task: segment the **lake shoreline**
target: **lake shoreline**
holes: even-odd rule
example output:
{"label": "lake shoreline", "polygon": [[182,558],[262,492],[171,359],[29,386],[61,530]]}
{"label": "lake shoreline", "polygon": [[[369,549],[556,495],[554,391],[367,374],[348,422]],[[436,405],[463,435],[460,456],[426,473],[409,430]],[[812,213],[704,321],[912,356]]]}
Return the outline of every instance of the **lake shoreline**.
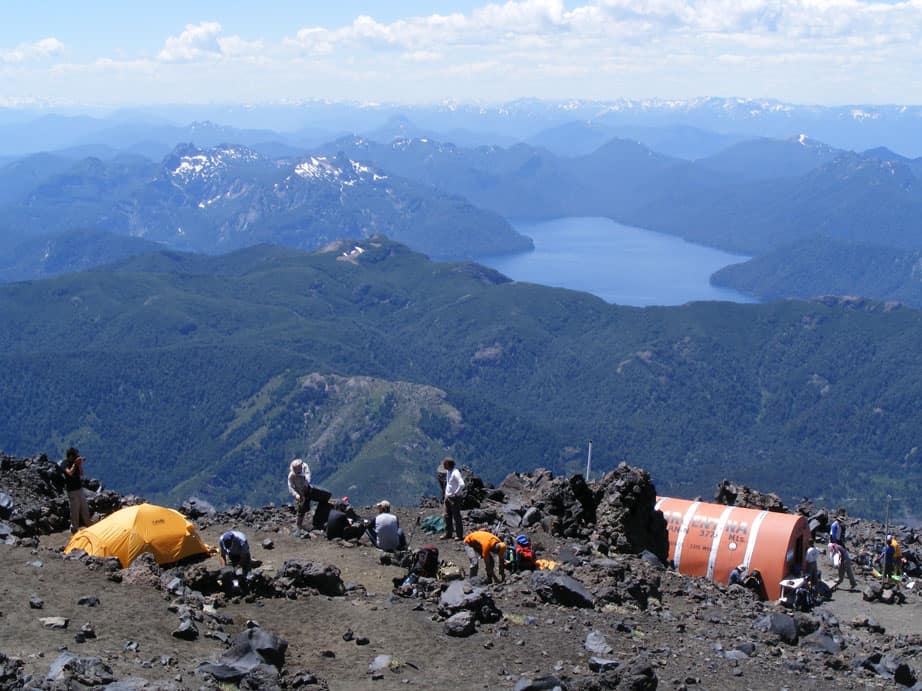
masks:
{"label": "lake shoreline", "polygon": [[547,221],[509,221],[517,231],[533,239],[534,249],[527,252],[478,258],[478,262],[499,271],[513,280],[565,288],[591,293],[610,303],[641,307],[678,305],[693,301],[726,301],[753,304],[757,299],[734,290],[710,284],[710,275],[725,266],[745,261],[750,258],[689,242],[681,237],[624,225],[603,217],[566,217]]}

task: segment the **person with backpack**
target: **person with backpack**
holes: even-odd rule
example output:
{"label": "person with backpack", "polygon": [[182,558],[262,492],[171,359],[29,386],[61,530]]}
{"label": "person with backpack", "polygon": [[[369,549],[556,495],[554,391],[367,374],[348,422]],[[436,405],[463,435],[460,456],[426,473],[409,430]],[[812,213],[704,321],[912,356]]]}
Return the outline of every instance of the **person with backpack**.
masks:
{"label": "person with backpack", "polygon": [[814,582],[820,579],[820,575],[818,563],[819,555],[819,551],[816,547],[813,539],[810,539],[808,548],[805,553],[804,560],[804,576]]}
{"label": "person with backpack", "polygon": [[445,458],[442,463],[447,473],[444,493],[445,533],[441,539],[452,539],[454,531],[456,540],[462,540],[463,530],[461,507],[465,483],[460,472],[456,467],[455,461],[451,458]]}
{"label": "person with backpack", "polygon": [[470,561],[470,578],[477,576],[480,558],[484,560],[488,584],[497,581],[494,571],[495,563],[499,561],[499,581],[505,581],[505,572],[504,557],[506,550],[506,544],[495,535],[485,530],[477,530],[464,537],[465,549]]}

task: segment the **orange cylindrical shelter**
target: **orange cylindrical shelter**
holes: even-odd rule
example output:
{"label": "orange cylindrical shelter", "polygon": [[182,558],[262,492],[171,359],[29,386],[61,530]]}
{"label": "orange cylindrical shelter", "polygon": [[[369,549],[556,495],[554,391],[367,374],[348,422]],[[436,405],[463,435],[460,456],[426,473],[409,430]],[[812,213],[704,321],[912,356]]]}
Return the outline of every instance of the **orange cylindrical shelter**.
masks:
{"label": "orange cylindrical shelter", "polygon": [[807,521],[803,516],[680,499],[659,497],[655,508],[662,511],[667,523],[669,543],[669,558],[681,574],[705,577],[716,582],[727,583],[730,571],[740,564],[745,564],[749,570],[758,570],[762,576],[768,597],[774,599],[781,595],[780,581],[791,575],[802,571],[803,560],[811,535]]}

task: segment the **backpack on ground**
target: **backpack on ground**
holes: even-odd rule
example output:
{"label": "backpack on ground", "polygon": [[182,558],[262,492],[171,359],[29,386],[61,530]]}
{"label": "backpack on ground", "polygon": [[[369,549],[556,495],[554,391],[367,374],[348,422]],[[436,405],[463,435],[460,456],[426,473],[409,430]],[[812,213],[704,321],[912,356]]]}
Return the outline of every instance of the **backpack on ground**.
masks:
{"label": "backpack on ground", "polygon": [[421,577],[436,578],[439,567],[439,552],[437,547],[430,544],[419,548],[414,554],[412,566],[410,568],[410,573]]}
{"label": "backpack on ground", "polygon": [[809,612],[815,607],[815,599],[810,588],[804,585],[802,585],[795,590],[793,607],[796,611]]}

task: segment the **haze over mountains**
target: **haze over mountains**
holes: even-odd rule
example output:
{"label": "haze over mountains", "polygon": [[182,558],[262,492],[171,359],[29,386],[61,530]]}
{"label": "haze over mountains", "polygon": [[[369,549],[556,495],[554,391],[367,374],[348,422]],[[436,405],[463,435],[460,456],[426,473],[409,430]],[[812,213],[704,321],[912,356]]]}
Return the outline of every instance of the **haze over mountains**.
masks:
{"label": "haze over mountains", "polygon": [[[97,458],[110,482],[173,501],[198,491],[220,502],[278,499],[274,478],[240,486],[231,470],[244,461],[258,478],[275,477],[279,460],[309,450],[319,479],[358,497],[371,479],[397,500],[412,502],[427,481],[431,458],[451,452],[492,479],[527,465],[572,471],[584,461],[584,441],[593,437],[601,466],[627,460],[654,470],[658,485],[684,495],[703,493],[725,476],[874,513],[899,476],[918,480],[921,376],[915,356],[919,312],[882,301],[922,306],[922,158],[912,158],[916,109],[812,109],[769,103],[709,100],[688,104],[613,104],[518,102],[502,108],[361,108],[337,103],[193,113],[225,124],[174,125],[153,111],[102,118],[47,117],[35,123],[0,113],[0,126],[23,151],[39,140],[59,144],[59,150],[12,155],[0,168],[0,281],[25,281],[0,287],[3,403],[0,448],[22,455],[76,443]],[[426,258],[461,260],[531,248],[509,220],[599,216],[753,257],[716,273],[713,281],[766,298],[861,295],[755,305],[704,303],[669,309],[616,307],[584,294],[517,284],[475,263],[433,263]],[[165,461],[156,469],[141,467],[152,446]]]}
{"label": "haze over mountains", "polygon": [[[515,233],[506,219],[545,219],[572,216],[605,216],[622,223],[672,234],[732,252],[759,256],[760,270],[723,271],[715,280],[757,296],[770,298],[848,292],[889,300],[895,294],[917,305],[912,275],[902,274],[906,288],[882,290],[879,282],[859,281],[842,260],[860,261],[865,245],[911,253],[918,249],[922,158],[912,159],[878,145],[863,152],[837,148],[810,135],[789,130],[787,138],[747,137],[746,131],[772,132],[802,124],[853,144],[878,135],[883,122],[905,151],[915,146],[902,125],[920,120],[919,108],[808,108],[771,102],[710,99],[690,102],[554,103],[522,101],[495,108],[371,107],[316,103],[289,106],[175,111],[223,116],[247,129],[201,121],[184,127],[165,123],[158,113],[116,113],[108,119],[53,116],[1,125],[15,135],[6,141],[23,148],[40,141],[68,144],[71,148],[19,158],[0,167],[2,224],[0,280],[19,280],[88,267],[144,247],[122,242],[93,262],[89,231],[132,236],[178,249],[215,253],[266,241],[312,250],[337,237],[384,233],[436,258],[467,258],[529,249],[529,241]],[[814,251],[811,267],[784,260],[784,249],[817,237],[836,244],[826,252]],[[341,129],[365,127],[368,135],[333,138],[334,124]],[[300,128],[281,133],[256,124],[296,122]],[[771,286],[764,277],[781,269],[790,280]],[[79,229],[83,234],[49,244],[50,238]],[[704,124],[724,128],[722,132],[700,129]]]}

